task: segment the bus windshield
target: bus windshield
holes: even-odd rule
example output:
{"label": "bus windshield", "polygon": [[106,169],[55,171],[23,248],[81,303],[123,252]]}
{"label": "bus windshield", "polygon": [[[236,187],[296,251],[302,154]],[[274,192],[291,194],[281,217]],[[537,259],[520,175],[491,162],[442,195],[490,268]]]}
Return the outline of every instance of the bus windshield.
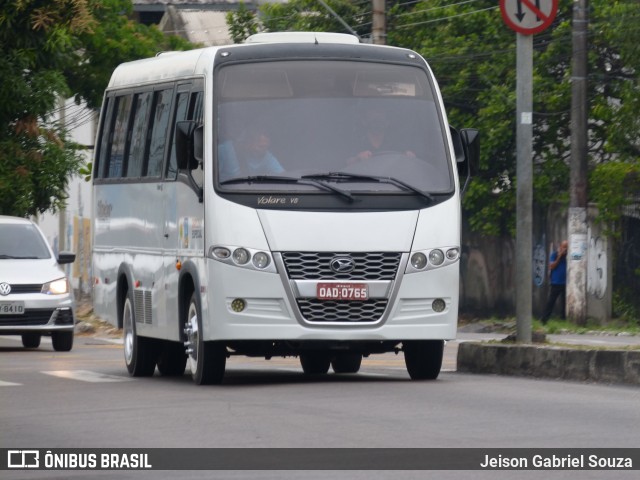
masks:
{"label": "bus windshield", "polygon": [[[321,60],[291,60],[232,64],[221,67],[214,81],[218,89],[216,108],[216,180],[221,189],[236,191],[317,191],[318,183],[338,185],[342,193],[395,193],[410,190],[429,193],[451,193],[454,184],[450,160],[446,154],[443,121],[439,116],[427,71],[414,66],[357,61]],[[395,181],[379,181],[390,177]]]}

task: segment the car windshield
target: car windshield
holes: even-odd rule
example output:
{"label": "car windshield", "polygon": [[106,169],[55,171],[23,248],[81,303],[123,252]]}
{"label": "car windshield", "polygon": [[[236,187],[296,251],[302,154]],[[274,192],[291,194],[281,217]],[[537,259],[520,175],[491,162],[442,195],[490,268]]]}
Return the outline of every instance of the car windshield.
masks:
{"label": "car windshield", "polygon": [[[298,60],[229,65],[221,68],[218,78],[216,180],[225,190],[246,191],[273,190],[318,192],[318,187],[311,182],[282,182],[282,177],[320,181],[352,193],[387,193],[411,195],[426,193],[449,193],[454,189],[451,165],[445,149],[446,137],[427,72],[419,67],[352,61]],[[251,181],[257,176],[273,177],[275,182]],[[395,181],[379,181],[388,177]]]}
{"label": "car windshield", "polygon": [[35,226],[27,224],[0,224],[0,260],[7,259],[47,259],[51,257],[45,241]]}

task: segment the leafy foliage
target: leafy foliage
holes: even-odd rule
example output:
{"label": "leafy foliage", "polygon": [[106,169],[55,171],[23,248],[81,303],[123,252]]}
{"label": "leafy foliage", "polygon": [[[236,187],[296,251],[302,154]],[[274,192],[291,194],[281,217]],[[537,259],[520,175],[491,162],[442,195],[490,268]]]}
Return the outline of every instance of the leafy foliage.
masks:
{"label": "leafy foliage", "polygon": [[[492,235],[513,233],[515,228],[516,116],[516,34],[505,25],[496,0],[475,0],[459,2],[448,0],[427,0],[419,2],[387,1],[387,44],[414,49],[426,58],[438,79],[451,125],[477,127],[481,132],[481,167],[463,201],[471,226],[477,231]],[[640,153],[640,64],[640,3],[635,0],[591,0],[589,16],[589,153],[592,172],[590,188],[605,218],[609,220],[616,218],[611,209],[619,209],[619,202],[611,195],[624,189],[620,178],[614,171],[600,166],[612,161],[637,165]],[[534,146],[534,200],[541,207],[568,201],[571,107],[572,0],[560,0],[557,17],[548,29],[534,36]],[[308,30],[344,32],[344,27],[316,2],[308,0],[293,0],[287,3],[264,4],[261,8],[263,27],[270,31]],[[332,0],[329,5],[364,38],[371,32],[370,3]],[[612,187],[604,191],[593,182],[608,184]]]}
{"label": "leafy foliage", "polygon": [[234,43],[241,43],[249,37],[258,32],[258,23],[256,17],[251,10],[250,11],[242,1],[236,11],[231,10],[225,15],[231,37]]}
{"label": "leafy foliage", "polygon": [[104,89],[115,66],[124,61],[153,55],[159,50],[169,48],[187,48],[190,44],[175,37],[166,37],[158,30],[134,22],[126,16],[133,10],[129,0],[0,0],[0,42],[3,54],[0,58],[0,189],[0,214],[24,216],[56,210],[64,205],[66,188],[71,175],[77,173],[82,164],[79,146],[70,141],[63,125],[55,121],[59,99],[75,94],[77,101],[85,100],[90,107],[100,106]]}

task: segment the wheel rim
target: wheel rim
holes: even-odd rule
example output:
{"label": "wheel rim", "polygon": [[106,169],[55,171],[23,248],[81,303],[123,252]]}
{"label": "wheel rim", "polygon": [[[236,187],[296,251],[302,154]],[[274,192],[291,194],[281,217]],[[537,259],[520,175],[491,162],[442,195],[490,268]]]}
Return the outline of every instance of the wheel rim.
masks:
{"label": "wheel rim", "polygon": [[193,302],[189,308],[187,320],[187,326],[186,330],[187,336],[187,348],[189,368],[192,374],[196,374],[197,370],[198,356],[199,340],[198,319],[196,306]]}
{"label": "wheel rim", "polygon": [[133,356],[134,340],[134,331],[132,314],[131,305],[128,298],[125,302],[123,313],[123,320],[124,342],[124,351],[126,363],[129,365],[131,364]]}

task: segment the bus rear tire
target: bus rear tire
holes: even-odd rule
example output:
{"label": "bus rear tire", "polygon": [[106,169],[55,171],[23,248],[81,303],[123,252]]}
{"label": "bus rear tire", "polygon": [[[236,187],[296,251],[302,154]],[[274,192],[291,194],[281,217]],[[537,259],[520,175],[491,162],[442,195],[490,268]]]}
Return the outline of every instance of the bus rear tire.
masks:
{"label": "bus rear tire", "polygon": [[198,297],[193,293],[190,300],[187,315],[185,332],[187,337],[187,347],[188,363],[194,383],[198,385],[220,384],[223,380],[225,372],[227,355],[226,346],[222,342],[208,341],[204,341],[203,335],[201,311],[199,305]]}
{"label": "bus rear tire", "polygon": [[438,376],[441,369],[444,350],[444,341],[440,340],[420,340],[416,341],[407,341],[403,342],[403,346],[406,368],[412,380],[435,380]]}
{"label": "bus rear tire", "polygon": [[327,352],[312,352],[308,353],[300,354],[300,361],[304,374],[317,375],[326,374],[330,368],[331,359]]}
{"label": "bus rear tire", "polygon": [[155,370],[157,355],[154,342],[152,339],[137,336],[136,328],[135,313],[133,306],[130,291],[126,295],[122,316],[124,339],[124,353],[126,366],[130,376],[137,377],[152,376]]}
{"label": "bus rear tire", "polygon": [[357,353],[339,353],[332,359],[331,364],[333,371],[338,374],[357,373],[361,366],[362,359],[362,355]]}
{"label": "bus rear tire", "polygon": [[180,376],[184,375],[187,361],[187,357],[183,343],[168,341],[164,341],[161,346],[157,361],[157,367],[161,376]]}

